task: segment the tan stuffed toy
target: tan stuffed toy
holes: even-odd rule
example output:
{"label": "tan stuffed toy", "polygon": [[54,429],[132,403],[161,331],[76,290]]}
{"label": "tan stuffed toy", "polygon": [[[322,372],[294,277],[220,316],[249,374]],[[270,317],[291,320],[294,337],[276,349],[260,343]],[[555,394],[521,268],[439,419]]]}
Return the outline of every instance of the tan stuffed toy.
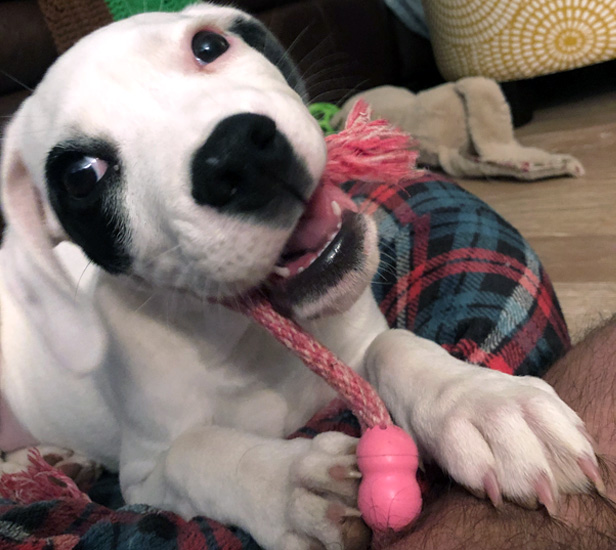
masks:
{"label": "tan stuffed toy", "polygon": [[558,176],[582,176],[585,170],[577,159],[569,155],[549,153],[540,149],[522,146],[514,138],[510,109],[500,88],[495,81],[481,77],[468,77],[455,82],[445,84],[415,94],[404,88],[389,86],[378,87],[356,95],[347,101],[332,122],[337,127],[342,124],[356,100],[362,98],[373,108],[373,118],[385,118],[409,133],[419,141],[419,163],[431,167],[440,168],[452,176],[483,177],[506,177],[529,181]]}

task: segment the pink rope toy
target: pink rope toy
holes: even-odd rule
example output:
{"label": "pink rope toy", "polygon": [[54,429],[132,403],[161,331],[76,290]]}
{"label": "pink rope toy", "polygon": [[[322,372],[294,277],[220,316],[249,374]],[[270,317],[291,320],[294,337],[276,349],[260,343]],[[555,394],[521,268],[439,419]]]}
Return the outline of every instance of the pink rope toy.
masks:
{"label": "pink rope toy", "polygon": [[[357,449],[358,466],[362,474],[358,502],[364,520],[374,531],[399,530],[410,524],[419,514],[421,507],[421,494],[416,478],[418,455],[415,443],[407,433],[395,426],[384,404],[372,386],[292,320],[278,313],[265,297],[254,293],[225,305],[250,317],[267,330],[281,343],[300,357],[311,370],[326,380],[347,403],[360,422],[363,434]],[[350,113],[343,131],[327,138],[328,158],[325,171],[321,181],[321,185],[338,185],[353,179],[383,183],[396,184],[413,169],[417,153],[410,148],[412,144],[410,136],[391,126],[384,120],[370,121],[370,108],[365,102],[359,101]]]}

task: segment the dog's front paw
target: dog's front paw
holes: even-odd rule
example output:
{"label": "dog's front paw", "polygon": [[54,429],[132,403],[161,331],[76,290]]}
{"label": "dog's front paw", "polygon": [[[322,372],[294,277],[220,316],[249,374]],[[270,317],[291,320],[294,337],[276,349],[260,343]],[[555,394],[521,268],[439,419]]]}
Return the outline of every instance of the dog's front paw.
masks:
{"label": "dog's front paw", "polygon": [[548,384],[535,377],[515,377],[498,372],[469,366],[469,372],[446,385],[429,408],[421,410],[413,422],[413,427],[424,427],[418,436],[426,449],[453,478],[476,494],[489,497],[497,506],[503,497],[532,508],[541,502],[551,514],[555,512],[559,493],[583,492],[593,483],[598,489],[602,488],[596,457],[581,420],[558,396]]}
{"label": "dog's front paw", "polygon": [[355,455],[357,440],[339,433],[328,432],[316,436],[292,465],[290,473],[292,487],[287,512],[287,519],[290,529],[283,535],[280,547],[285,550],[304,550],[316,548],[355,550],[368,548],[370,540],[370,532],[361,519],[357,506],[357,494],[360,476]]}

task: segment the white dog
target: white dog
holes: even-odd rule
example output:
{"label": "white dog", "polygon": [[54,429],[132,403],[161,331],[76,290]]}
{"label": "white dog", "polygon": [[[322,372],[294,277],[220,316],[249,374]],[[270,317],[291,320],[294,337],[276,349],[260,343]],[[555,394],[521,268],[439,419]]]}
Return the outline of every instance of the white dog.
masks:
{"label": "white dog", "polygon": [[[233,297],[267,282],[274,299],[335,353],[375,384],[397,422],[414,436],[425,459],[434,459],[464,486],[497,502],[502,498],[553,505],[559,493],[586,490],[596,475],[596,460],[580,420],[541,379],[508,375],[463,363],[433,343],[406,331],[388,330],[368,287],[378,261],[375,226],[338,191],[316,188],[327,156],[321,132],[302,102],[302,83],[277,42],[258,22],[236,9],[203,4],[175,14],[143,14],[111,25],[88,36],[59,59],[9,125],[2,155],[2,201],[8,225],[1,252],[2,429],[0,447],[6,451],[31,441],[73,449],[119,472],[123,494],[129,503],[150,503],[189,517],[200,514],[246,529],[267,549],[306,549],[317,540],[328,549],[344,545],[342,524],[357,515],[354,439],[340,434],[323,434],[312,440],[283,440],[333,397],[331,390],[261,329],[237,313],[211,303],[211,298]],[[77,263],[75,249],[59,255],[60,241],[75,242],[92,263]],[[12,415],[31,439],[18,439]]]}

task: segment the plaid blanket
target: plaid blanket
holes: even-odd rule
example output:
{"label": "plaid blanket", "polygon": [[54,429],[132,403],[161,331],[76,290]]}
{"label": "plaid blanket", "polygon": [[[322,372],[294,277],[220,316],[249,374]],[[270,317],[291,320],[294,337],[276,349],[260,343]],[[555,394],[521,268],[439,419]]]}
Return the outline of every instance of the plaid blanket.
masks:
{"label": "plaid blanket", "polygon": [[[567,329],[551,285],[536,255],[518,232],[482,201],[450,182],[426,174],[394,187],[351,182],[344,187],[363,208],[374,215],[380,227],[382,262],[373,284],[373,291],[391,327],[405,327],[440,344],[454,355],[470,362],[509,373],[541,375],[570,345]],[[243,531],[201,517],[186,521],[173,514],[145,506],[122,506],[116,476],[106,475],[91,492],[94,502],[72,499],[51,500],[24,506],[0,499],[0,550],[197,550],[257,550],[257,544]],[[329,408],[293,436],[310,437],[325,430],[338,430],[358,435],[358,424],[347,410]]]}

